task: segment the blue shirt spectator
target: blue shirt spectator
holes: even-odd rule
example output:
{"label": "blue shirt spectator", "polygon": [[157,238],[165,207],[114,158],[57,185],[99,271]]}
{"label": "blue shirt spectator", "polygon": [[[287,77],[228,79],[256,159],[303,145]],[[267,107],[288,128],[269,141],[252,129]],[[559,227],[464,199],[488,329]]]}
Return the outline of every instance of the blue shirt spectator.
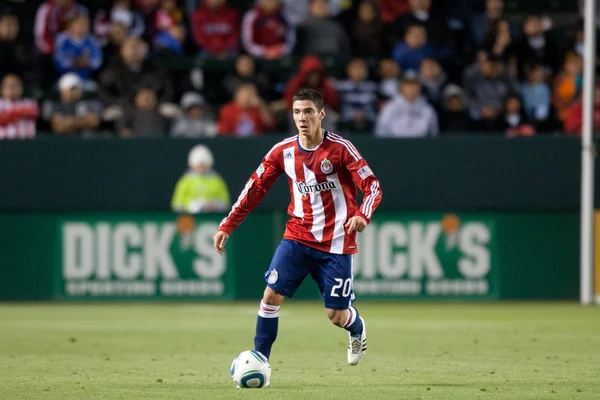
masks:
{"label": "blue shirt spectator", "polygon": [[551,93],[549,86],[545,81],[545,71],[543,65],[536,65],[529,70],[528,81],[521,86],[521,92],[524,108],[527,115],[531,120],[542,121],[548,119],[550,113]]}
{"label": "blue shirt spectator", "polygon": [[432,56],[433,50],[431,46],[427,42],[427,35],[424,27],[419,25],[412,25],[407,30],[404,37],[404,41],[397,44],[393,50],[392,57],[399,65],[403,71],[419,71],[421,61],[425,58]]}
{"label": "blue shirt spectator", "polygon": [[55,44],[54,57],[55,66],[57,71],[60,75],[70,72],[74,72],[84,80],[90,80],[93,72],[102,66],[103,56],[101,48],[98,42],[94,36],[90,34],[89,18],[85,15],[81,15],[74,19],[69,25],[67,30],[57,36]]}

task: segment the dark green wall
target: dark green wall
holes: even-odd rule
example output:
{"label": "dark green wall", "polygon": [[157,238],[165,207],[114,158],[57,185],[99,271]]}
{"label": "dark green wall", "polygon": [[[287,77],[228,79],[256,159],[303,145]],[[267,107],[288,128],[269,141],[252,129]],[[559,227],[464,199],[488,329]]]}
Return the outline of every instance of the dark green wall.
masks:
{"label": "dark green wall", "polygon": [[[87,140],[63,138],[42,138],[31,141],[3,141],[0,145],[0,211],[74,211],[114,211],[167,210],[175,181],[186,169],[187,152],[195,143],[207,143],[215,154],[217,170],[226,178],[234,198],[238,195],[249,175],[259,163],[262,157],[282,136],[251,139],[218,138],[204,141],[166,139],[128,140]],[[580,142],[577,138],[543,137],[511,139],[479,136],[405,140],[359,137],[351,138],[381,180],[384,196],[381,209],[428,210],[550,211],[559,210],[575,210],[579,207],[580,163]],[[279,179],[260,209],[283,209],[289,202],[285,179]],[[600,198],[600,190],[596,187],[596,198]]]}

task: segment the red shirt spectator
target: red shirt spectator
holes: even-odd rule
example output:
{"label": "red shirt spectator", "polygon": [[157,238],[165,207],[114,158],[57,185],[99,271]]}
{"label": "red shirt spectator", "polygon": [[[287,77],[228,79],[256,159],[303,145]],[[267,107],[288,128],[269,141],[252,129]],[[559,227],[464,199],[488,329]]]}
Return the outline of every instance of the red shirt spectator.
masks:
{"label": "red shirt spectator", "polygon": [[394,23],[399,16],[404,14],[410,11],[411,9],[409,4],[409,0],[379,0],[381,10],[382,14],[382,21],[388,24]]}
{"label": "red shirt spectator", "polygon": [[87,15],[89,11],[83,6],[78,4],[73,0],[48,0],[40,5],[36,13],[34,33],[35,33],[35,45],[42,54],[51,54],[54,49],[54,40],[56,35],[64,30],[68,22],[77,16],[82,14]]}
{"label": "red shirt spectator", "polygon": [[155,30],[160,31],[166,31],[173,27],[173,26],[181,24],[183,21],[183,14],[182,10],[178,8],[176,0],[162,0],[160,9],[156,13],[154,22]]}
{"label": "red shirt spectator", "polygon": [[[565,133],[581,136],[583,121],[583,104],[579,102],[569,107],[564,120],[564,129]],[[595,99],[593,118],[593,129],[595,134],[600,134],[600,85],[597,84],[594,91]]]}
{"label": "red shirt spectator", "polygon": [[255,136],[272,129],[274,124],[274,118],[262,100],[258,95],[255,86],[251,83],[247,83],[240,86],[236,93],[235,100],[223,106],[219,114],[218,131],[220,135],[234,135],[240,137]]}
{"label": "red shirt spectator", "polygon": [[238,11],[226,3],[226,0],[206,0],[203,4],[196,9],[191,19],[193,33],[196,44],[203,50],[213,54],[225,53],[237,50],[240,37],[240,15]]}
{"label": "red shirt spectator", "polygon": [[310,55],[303,58],[298,73],[290,79],[285,91],[285,98],[288,108],[291,109],[295,93],[302,88],[311,88],[319,91],[324,98],[325,105],[338,111],[340,102],[338,94],[332,82],[327,78],[324,67],[321,61],[318,57]]}
{"label": "red shirt spectator", "polygon": [[39,115],[39,110],[36,101],[31,99],[22,99],[23,88],[21,79],[15,75],[10,74],[5,76],[2,82],[2,97],[0,100],[0,139],[27,138],[33,138],[36,134],[36,121]]}
{"label": "red shirt spectator", "polygon": [[243,18],[242,27],[242,41],[245,48],[249,53],[255,57],[274,59],[279,58],[290,53],[293,49],[296,40],[296,36],[294,28],[285,18],[282,12],[281,5],[281,0],[260,0],[255,8],[248,11]]}

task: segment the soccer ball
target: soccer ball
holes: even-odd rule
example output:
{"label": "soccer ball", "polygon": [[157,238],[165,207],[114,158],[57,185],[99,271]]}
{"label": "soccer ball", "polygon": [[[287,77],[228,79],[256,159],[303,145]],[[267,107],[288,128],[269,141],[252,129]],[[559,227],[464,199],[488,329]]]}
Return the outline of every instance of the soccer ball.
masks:
{"label": "soccer ball", "polygon": [[234,382],[241,388],[261,388],[270,386],[271,367],[267,358],[259,352],[254,350],[248,350],[240,353],[233,361],[231,367],[231,375]]}

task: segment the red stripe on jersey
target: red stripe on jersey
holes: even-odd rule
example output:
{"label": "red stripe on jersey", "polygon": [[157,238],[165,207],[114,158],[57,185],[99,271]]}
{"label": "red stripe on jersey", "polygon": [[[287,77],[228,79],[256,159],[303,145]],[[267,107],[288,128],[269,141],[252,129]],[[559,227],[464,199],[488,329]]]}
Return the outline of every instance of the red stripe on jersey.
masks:
{"label": "red stripe on jersey", "polygon": [[[302,197],[303,219],[303,225],[307,225],[309,232],[312,228],[313,224],[313,215],[311,202],[311,198],[310,194],[304,194]],[[306,178],[304,168],[304,164],[302,159],[301,150],[296,146],[294,149],[294,158],[295,166],[296,182],[306,182]],[[292,184],[292,192],[297,189],[295,184]]]}

